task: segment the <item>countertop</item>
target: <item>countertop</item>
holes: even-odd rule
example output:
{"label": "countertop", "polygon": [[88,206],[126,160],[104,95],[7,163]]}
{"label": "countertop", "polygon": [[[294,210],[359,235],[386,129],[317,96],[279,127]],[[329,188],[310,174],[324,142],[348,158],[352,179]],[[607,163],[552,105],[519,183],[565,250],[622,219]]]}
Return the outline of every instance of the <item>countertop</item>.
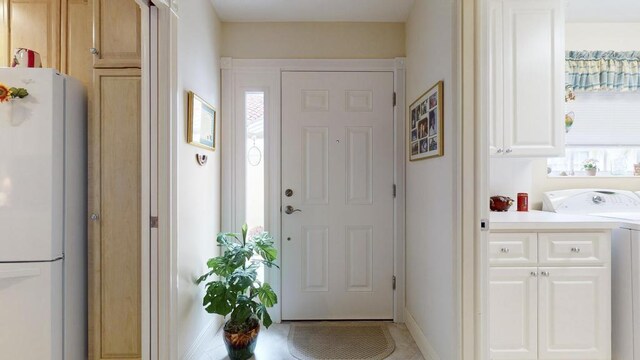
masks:
{"label": "countertop", "polygon": [[623,221],[592,216],[573,215],[563,214],[541,211],[532,210],[527,212],[510,211],[506,212],[491,212],[490,217],[490,230],[572,230],[609,230],[620,227]]}

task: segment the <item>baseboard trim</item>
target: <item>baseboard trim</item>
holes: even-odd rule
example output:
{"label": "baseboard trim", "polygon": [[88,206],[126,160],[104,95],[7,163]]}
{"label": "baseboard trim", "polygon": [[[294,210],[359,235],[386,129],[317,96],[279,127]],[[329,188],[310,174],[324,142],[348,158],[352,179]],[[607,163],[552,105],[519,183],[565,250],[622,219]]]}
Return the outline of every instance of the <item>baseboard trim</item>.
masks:
{"label": "baseboard trim", "polygon": [[210,339],[214,338],[221,326],[221,322],[216,319],[212,319],[198,336],[189,349],[181,359],[184,360],[192,360],[199,359],[200,353],[206,349],[204,347],[210,343]]}
{"label": "baseboard trim", "polygon": [[427,339],[413,317],[405,307],[405,320],[405,324],[410,333],[417,345],[422,354],[426,360],[441,360],[439,356]]}

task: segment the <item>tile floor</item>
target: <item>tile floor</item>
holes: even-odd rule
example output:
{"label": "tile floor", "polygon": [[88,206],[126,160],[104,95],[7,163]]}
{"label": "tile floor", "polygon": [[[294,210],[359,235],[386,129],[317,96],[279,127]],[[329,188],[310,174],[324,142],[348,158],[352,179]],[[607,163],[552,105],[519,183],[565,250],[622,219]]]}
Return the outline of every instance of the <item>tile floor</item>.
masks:
{"label": "tile floor", "polygon": [[[288,338],[290,323],[282,323],[280,324],[273,324],[269,329],[260,331],[258,343],[255,354],[255,360],[282,360],[297,359],[289,354],[287,343]],[[404,324],[388,323],[389,330],[395,342],[395,351],[386,359],[393,360],[424,360],[415,343]],[[198,360],[221,360],[228,359],[225,347],[222,340],[222,335],[219,331],[214,340],[209,348],[205,350]]]}

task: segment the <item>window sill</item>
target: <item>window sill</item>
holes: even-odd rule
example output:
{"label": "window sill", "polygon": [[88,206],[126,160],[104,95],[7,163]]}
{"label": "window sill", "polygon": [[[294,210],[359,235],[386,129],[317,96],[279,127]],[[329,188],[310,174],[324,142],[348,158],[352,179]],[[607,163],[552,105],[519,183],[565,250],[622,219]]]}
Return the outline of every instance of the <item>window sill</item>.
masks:
{"label": "window sill", "polygon": [[622,179],[633,178],[640,179],[640,176],[626,175],[598,175],[594,176],[580,175],[569,175],[565,176],[557,175],[547,175],[547,178],[558,179],[573,179],[577,178],[582,179]]}

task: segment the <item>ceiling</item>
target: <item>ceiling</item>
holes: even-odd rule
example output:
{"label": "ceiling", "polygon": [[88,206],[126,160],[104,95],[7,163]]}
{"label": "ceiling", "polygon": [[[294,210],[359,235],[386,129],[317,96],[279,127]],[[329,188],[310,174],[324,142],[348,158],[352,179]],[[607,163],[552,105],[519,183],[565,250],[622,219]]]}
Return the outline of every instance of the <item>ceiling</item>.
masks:
{"label": "ceiling", "polygon": [[567,0],[566,18],[567,22],[640,22],[640,0]]}
{"label": "ceiling", "polygon": [[221,20],[232,22],[292,22],[305,21],[314,22],[318,21],[323,22],[403,22],[407,20],[411,8],[415,0],[211,0]]}

